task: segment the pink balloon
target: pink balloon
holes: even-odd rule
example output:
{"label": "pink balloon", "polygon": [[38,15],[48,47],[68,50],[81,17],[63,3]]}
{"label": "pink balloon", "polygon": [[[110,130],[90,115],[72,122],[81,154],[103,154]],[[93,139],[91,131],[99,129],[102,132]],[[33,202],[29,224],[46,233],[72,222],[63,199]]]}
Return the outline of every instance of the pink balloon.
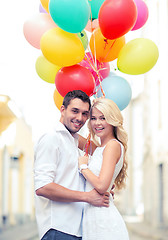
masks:
{"label": "pink balloon", "polygon": [[85,28],[87,31],[92,32],[97,28],[99,27],[99,24],[98,19],[94,19],[93,21],[89,20]]}
{"label": "pink balloon", "polygon": [[38,49],[40,49],[40,40],[43,34],[48,30],[52,28],[58,27],[57,26],[54,22],[49,14],[43,13],[39,13],[39,14],[28,20],[24,23],[23,28],[23,32],[26,39],[32,46]]}
{"label": "pink balloon", "polygon": [[95,80],[96,86],[98,86],[102,80],[108,76],[110,72],[110,64],[107,62],[99,62],[97,59],[95,63],[95,60],[92,54],[93,53],[88,52],[85,55],[84,59],[79,63],[82,66],[88,69],[92,74]]}
{"label": "pink balloon", "polygon": [[137,8],[137,19],[133,28],[132,27],[132,31],[135,30],[136,30],[142,27],[146,22],[148,18],[149,13],[148,8],[145,2],[141,0],[134,0],[135,3]]}

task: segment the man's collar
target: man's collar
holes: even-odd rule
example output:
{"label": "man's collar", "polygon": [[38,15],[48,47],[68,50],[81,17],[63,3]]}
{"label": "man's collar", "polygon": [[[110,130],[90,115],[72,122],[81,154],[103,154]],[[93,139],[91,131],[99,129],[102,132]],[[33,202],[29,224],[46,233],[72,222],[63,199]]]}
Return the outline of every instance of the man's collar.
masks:
{"label": "man's collar", "polygon": [[57,131],[65,132],[69,134],[73,137],[77,139],[78,139],[78,134],[76,133],[73,135],[70,133],[64,125],[64,124],[59,121],[58,120],[57,125],[55,125],[54,129]]}

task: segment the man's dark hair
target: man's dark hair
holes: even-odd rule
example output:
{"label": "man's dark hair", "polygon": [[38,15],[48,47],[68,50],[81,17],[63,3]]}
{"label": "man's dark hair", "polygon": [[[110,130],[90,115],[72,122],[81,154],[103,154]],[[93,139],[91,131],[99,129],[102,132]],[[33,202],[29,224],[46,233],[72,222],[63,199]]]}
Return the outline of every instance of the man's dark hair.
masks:
{"label": "man's dark hair", "polygon": [[91,104],[89,96],[84,92],[80,90],[74,90],[69,92],[65,95],[65,96],[63,100],[63,104],[65,107],[66,109],[70,103],[70,101],[76,98],[77,98],[83,101],[83,102],[87,102],[89,105],[89,111],[91,107]]}

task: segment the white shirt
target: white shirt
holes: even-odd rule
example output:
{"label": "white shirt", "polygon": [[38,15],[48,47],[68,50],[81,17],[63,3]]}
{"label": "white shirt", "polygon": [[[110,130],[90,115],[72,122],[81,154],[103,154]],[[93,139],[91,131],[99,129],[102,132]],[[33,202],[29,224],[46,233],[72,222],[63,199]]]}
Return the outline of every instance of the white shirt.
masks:
{"label": "white shirt", "polygon": [[[35,190],[36,190],[48,184],[54,182],[67,188],[73,190],[84,191],[84,184],[83,180],[78,171],[78,144],[77,133],[74,138],[60,121],[58,123],[55,129],[48,133],[43,135],[38,142],[35,148],[34,176]],[[46,232],[51,228],[73,235],[77,236],[81,236],[81,225],[82,217],[83,203],[77,202],[68,203],[52,201],[46,198],[35,195],[35,202],[36,216],[39,232],[40,240]]]}

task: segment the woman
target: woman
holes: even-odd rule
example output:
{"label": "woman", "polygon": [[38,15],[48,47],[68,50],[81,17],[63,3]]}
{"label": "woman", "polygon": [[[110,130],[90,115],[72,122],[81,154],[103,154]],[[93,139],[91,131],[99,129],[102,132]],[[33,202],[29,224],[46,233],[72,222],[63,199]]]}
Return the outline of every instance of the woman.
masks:
{"label": "woman", "polygon": [[[127,148],[127,135],[123,127],[123,118],[119,109],[115,103],[111,100],[102,98],[96,100],[92,106],[88,125],[93,143],[90,147],[91,160],[89,157],[85,156],[79,158],[79,167],[80,171],[86,180],[86,191],[89,191],[94,188],[100,193],[110,192],[113,184],[119,189],[123,188],[126,175],[127,162],[126,164],[125,156]],[[95,207],[87,203],[85,204],[83,220],[83,231],[82,240],[98,240],[100,239],[105,240],[113,239],[111,240],[128,240],[129,238],[126,226],[122,217],[113,203],[113,199],[111,195],[109,208],[99,207]],[[80,136],[79,139],[79,147],[81,150],[86,142],[84,138]],[[100,144],[97,144],[96,137],[98,137]]]}

